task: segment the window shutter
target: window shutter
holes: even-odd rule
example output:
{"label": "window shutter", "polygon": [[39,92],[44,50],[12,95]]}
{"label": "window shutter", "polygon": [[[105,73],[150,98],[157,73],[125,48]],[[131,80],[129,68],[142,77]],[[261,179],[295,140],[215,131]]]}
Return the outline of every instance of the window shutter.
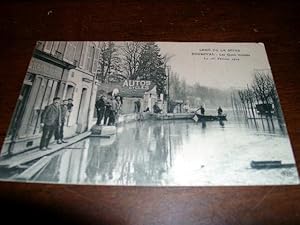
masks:
{"label": "window shutter", "polygon": [[92,72],[93,59],[94,53],[94,49],[95,47],[91,44],[89,42],[87,49],[87,55],[85,65],[85,70],[88,70],[86,71]]}
{"label": "window shutter", "polygon": [[64,41],[60,41],[62,42],[59,42],[58,50],[57,51],[62,55],[64,53],[66,45],[66,42]]}
{"label": "window shutter", "polygon": [[74,61],[75,62],[77,63],[74,65],[78,66],[80,61],[80,56],[82,52],[83,48],[82,50],[83,46],[83,42],[79,41],[81,42],[77,42],[76,51]]}
{"label": "window shutter", "polygon": [[50,53],[52,48],[53,42],[54,41],[46,41],[44,48],[44,52]]}
{"label": "window shutter", "polygon": [[86,53],[87,47],[87,43],[85,42],[83,42],[82,51],[81,50],[80,61],[79,66],[80,68],[84,68],[85,60]]}
{"label": "window shutter", "polygon": [[95,52],[94,56],[92,69],[92,73],[96,73],[98,68],[99,58],[100,50],[99,48],[95,48]]}
{"label": "window shutter", "polygon": [[68,62],[73,64],[74,63],[74,59],[76,51],[76,46],[77,42],[67,42],[66,50],[64,54],[64,60]]}
{"label": "window shutter", "polygon": [[51,52],[52,55],[55,55],[57,50],[58,50],[59,44],[59,42],[58,41],[54,41],[53,44],[53,46]]}

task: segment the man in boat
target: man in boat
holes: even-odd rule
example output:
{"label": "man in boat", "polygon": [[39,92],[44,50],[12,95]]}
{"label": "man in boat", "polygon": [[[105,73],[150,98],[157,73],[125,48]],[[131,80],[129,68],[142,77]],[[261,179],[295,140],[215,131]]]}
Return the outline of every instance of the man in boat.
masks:
{"label": "man in boat", "polygon": [[218,111],[217,109],[218,116],[221,116],[223,112],[222,108],[219,106]]}
{"label": "man in boat", "polygon": [[153,107],[153,112],[156,113],[160,113],[162,111],[159,107],[156,101]]}
{"label": "man in boat", "polygon": [[185,113],[189,112],[189,106],[186,102],[183,106],[183,109]]}
{"label": "man in boat", "polygon": [[204,115],[205,114],[205,110],[203,106],[201,104],[200,111],[201,115]]}

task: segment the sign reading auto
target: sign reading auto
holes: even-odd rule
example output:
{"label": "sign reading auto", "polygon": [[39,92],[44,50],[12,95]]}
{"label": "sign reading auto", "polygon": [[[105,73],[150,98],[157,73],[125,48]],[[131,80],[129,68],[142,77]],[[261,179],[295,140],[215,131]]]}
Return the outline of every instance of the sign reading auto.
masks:
{"label": "sign reading auto", "polygon": [[140,80],[125,80],[122,86],[125,87],[129,88],[130,89],[146,89],[146,90],[150,88],[151,82],[152,81]]}

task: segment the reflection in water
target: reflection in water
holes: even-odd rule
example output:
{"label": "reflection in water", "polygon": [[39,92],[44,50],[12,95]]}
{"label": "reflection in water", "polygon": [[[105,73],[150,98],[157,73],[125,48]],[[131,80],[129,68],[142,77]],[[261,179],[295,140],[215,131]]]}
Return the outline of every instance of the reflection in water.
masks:
{"label": "reflection in water", "polygon": [[47,181],[65,183],[109,184],[124,185],[213,185],[236,184],[265,184],[294,183],[298,182],[297,172],[295,168],[289,169],[288,173],[283,173],[282,169],[259,171],[249,169],[250,160],[281,160],[285,162],[294,162],[288,137],[282,134],[280,127],[268,128],[267,122],[261,120],[264,126],[253,120],[236,120],[229,116],[225,126],[223,121],[206,122],[203,128],[203,121],[196,123],[192,121],[146,121],[126,124],[118,129],[117,134],[109,139],[105,139],[97,137],[91,137],[74,144],[65,149],[51,160],[47,167],[34,178],[38,181]]}
{"label": "reflection in water", "polygon": [[222,128],[224,128],[225,124],[223,120],[222,121],[220,118],[219,123]]}

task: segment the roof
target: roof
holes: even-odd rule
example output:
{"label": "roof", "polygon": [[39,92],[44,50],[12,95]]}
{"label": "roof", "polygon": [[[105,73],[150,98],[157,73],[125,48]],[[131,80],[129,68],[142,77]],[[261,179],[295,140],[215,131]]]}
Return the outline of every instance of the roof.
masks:
{"label": "roof", "polygon": [[151,82],[151,85],[150,83],[149,88],[145,89],[137,88],[139,89],[131,89],[128,87],[123,87],[123,82],[121,83],[116,83],[98,84],[98,94],[110,93],[111,92],[115,89],[118,89],[119,91],[119,95],[123,97],[134,97],[143,98],[146,92],[149,92],[155,90],[156,92],[156,85]]}

